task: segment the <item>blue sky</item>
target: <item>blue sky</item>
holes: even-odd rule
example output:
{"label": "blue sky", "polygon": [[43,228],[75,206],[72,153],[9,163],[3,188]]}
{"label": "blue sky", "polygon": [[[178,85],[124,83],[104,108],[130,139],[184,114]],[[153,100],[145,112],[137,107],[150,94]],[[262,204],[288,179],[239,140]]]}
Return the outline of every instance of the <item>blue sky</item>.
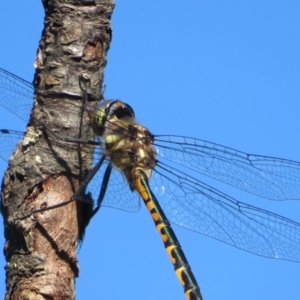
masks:
{"label": "blue sky", "polygon": [[[121,98],[134,108],[138,120],[154,133],[187,135],[211,141],[247,152],[287,158],[300,161],[299,117],[300,103],[300,54],[299,29],[300,1],[270,1],[264,0],[238,1],[162,0],[145,1],[117,1],[112,23],[114,32],[105,75],[106,98]],[[154,226],[143,206],[139,213],[131,214],[103,207],[89,225],[85,239],[79,252],[80,276],[77,282],[77,299],[184,299],[183,293]],[[231,247],[209,238],[174,226],[176,232],[201,288],[205,300],[212,299],[246,300],[251,299],[298,299],[300,292],[299,278],[300,272],[299,264],[262,258]],[[30,81],[33,77],[33,65],[43,25],[43,8],[39,1],[25,1],[16,0],[13,9],[9,2],[3,2],[0,11],[1,45],[0,50],[0,66]],[[300,203],[296,201],[277,202],[260,199],[216,182],[215,187],[242,201],[267,209],[298,221],[300,220]],[[0,128],[24,129],[24,124],[0,107]],[[0,276],[0,295],[5,293],[4,269]],[[6,166],[1,162],[0,167],[2,173]],[[0,264],[5,265],[4,256]],[[0,236],[2,246],[5,240]]]}

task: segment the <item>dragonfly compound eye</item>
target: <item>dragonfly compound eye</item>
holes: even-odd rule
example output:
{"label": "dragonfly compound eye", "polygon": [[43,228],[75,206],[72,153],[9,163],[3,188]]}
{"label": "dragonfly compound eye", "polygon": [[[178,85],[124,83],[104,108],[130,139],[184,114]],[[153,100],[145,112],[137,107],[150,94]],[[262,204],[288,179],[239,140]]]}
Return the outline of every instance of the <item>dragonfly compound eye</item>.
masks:
{"label": "dragonfly compound eye", "polygon": [[104,132],[106,120],[107,120],[110,109],[110,106],[116,101],[102,101],[95,110],[93,118],[93,127],[98,135],[102,136]]}
{"label": "dragonfly compound eye", "polygon": [[110,106],[108,107],[107,108],[107,119],[109,120],[112,118],[116,118],[120,120],[125,119],[134,119],[135,117],[134,111],[133,110],[130,105],[127,104],[118,100],[113,102],[112,102]]}
{"label": "dragonfly compound eye", "polygon": [[107,122],[110,122],[116,119],[123,121],[124,120],[134,120],[135,116],[134,112],[130,105],[129,105],[118,100],[113,101],[109,100],[107,101],[101,102],[101,103],[96,110],[94,115],[93,122],[93,126],[96,131],[98,135],[102,136],[105,130],[105,127],[108,125]]}

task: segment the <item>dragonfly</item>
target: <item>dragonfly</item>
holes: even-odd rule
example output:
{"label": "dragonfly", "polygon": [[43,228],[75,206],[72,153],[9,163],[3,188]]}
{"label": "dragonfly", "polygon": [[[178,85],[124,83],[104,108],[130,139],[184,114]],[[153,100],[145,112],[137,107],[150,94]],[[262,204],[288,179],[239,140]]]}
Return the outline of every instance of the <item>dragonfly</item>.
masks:
{"label": "dragonfly", "polygon": [[[300,162],[274,157],[250,154],[211,142],[189,137],[174,135],[155,135],[136,121],[134,112],[131,106],[119,100],[102,101],[97,110],[93,111],[88,108],[93,129],[100,136],[90,144],[97,145],[94,153],[95,167],[78,190],[87,189],[96,200],[95,214],[102,205],[133,212],[138,211],[142,198],[152,217],[183,288],[187,299],[203,299],[198,285],[178,240],[169,222],[190,230],[203,234],[245,251],[268,258],[300,262],[300,223],[271,212],[237,200],[205,183],[196,178],[201,175],[215,179],[254,195],[273,200],[299,199]],[[0,68],[0,104],[24,120],[28,117],[32,104],[33,88],[30,83]],[[7,161],[16,144],[22,137],[24,133],[8,130],[0,130],[0,142],[5,150],[0,150],[0,156]],[[72,146],[74,139],[61,137],[50,129],[46,128],[54,137],[54,143]],[[79,200],[77,191],[72,198]],[[87,142],[84,147],[90,147]]]}

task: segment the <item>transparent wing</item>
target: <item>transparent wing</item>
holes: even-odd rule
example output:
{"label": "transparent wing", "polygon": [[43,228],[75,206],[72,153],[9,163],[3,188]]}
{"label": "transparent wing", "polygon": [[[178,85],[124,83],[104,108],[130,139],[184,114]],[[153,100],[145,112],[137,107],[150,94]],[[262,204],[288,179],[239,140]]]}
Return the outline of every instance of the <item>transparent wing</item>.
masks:
{"label": "transparent wing", "polygon": [[[0,69],[0,105],[7,109],[25,121],[29,120],[29,115],[33,105],[33,96],[34,90],[32,84],[25,80],[1,68]],[[103,205],[131,212],[137,212],[140,208],[140,203],[138,195],[130,191],[129,187],[126,180],[124,180],[123,176],[116,168],[112,173],[106,196],[103,202]],[[0,157],[6,161],[7,161],[12,154],[18,142],[23,138],[24,134],[21,132],[3,129],[4,130],[0,130],[0,143],[1,141]],[[99,172],[91,182],[88,187],[87,191],[90,192],[95,200],[98,198],[100,186],[101,186],[103,173],[106,170],[104,165]],[[99,148],[95,150],[95,164],[99,158],[100,160],[101,153],[101,149]],[[72,114],[74,112],[68,106],[68,114]],[[71,142],[66,146],[72,147]],[[79,113],[77,109],[75,113]],[[64,104],[59,103],[60,106]]]}
{"label": "transparent wing", "polygon": [[[30,113],[33,107],[33,99],[34,89],[31,83],[1,68],[0,69],[0,105],[2,106],[24,121],[27,122],[29,119]],[[69,102],[65,101],[54,101],[50,103],[38,103],[42,106],[45,105],[51,114],[51,109],[54,109],[56,111],[66,111],[69,113],[64,115],[64,122],[68,125],[68,120],[73,118],[67,117],[73,114],[78,115],[78,106],[81,107],[82,105],[82,99],[77,100]],[[92,115],[93,110],[96,103],[95,102],[90,106],[88,105]]]}
{"label": "transparent wing", "polygon": [[10,130],[5,129],[1,129],[0,132],[0,141],[1,147],[0,152],[0,156],[4,161],[8,162],[8,161],[14,150],[18,142],[23,138],[24,134],[21,132]]}
{"label": "transparent wing", "polygon": [[29,114],[33,105],[33,94],[34,92],[33,87],[30,83],[11,73],[1,68],[0,69],[0,105],[4,107],[25,121],[29,120]]}
{"label": "transparent wing", "polygon": [[[131,191],[127,182],[122,174],[116,169],[114,169],[111,175],[103,203],[102,205],[126,211],[131,212],[137,212],[140,208],[139,196]],[[0,142],[1,146],[0,151],[0,156],[4,161],[8,162],[18,142],[22,140],[24,136],[22,132],[4,129],[0,129]],[[107,162],[105,162],[101,169],[94,177],[88,186],[86,190],[88,192],[93,196],[94,201],[97,201],[102,182],[103,174],[107,166]],[[94,152],[95,165],[100,158],[102,154],[101,148],[98,146]],[[76,144],[70,143],[62,143],[63,150],[65,150],[66,146],[71,147]],[[42,148],[43,151],[49,152],[49,155],[53,155],[53,151],[47,148]],[[56,139],[55,144],[59,146],[60,141]],[[41,148],[39,145],[35,145],[36,149]],[[26,140],[30,141],[30,135]],[[54,154],[59,155],[58,150]],[[84,146],[89,147],[89,144]]]}
{"label": "transparent wing", "polygon": [[[299,224],[283,217],[238,201],[183,173],[180,165],[236,187],[242,190],[267,198],[279,200],[288,199],[299,199],[299,162],[264,156],[252,155],[216,144],[197,139],[178,136],[155,136],[155,145],[161,160],[153,174],[151,186],[160,201],[167,215],[172,222],[188,229],[196,231],[258,255],[295,261],[299,261]],[[32,104],[32,89],[29,83],[12,74],[0,69],[0,104],[27,121]],[[126,181],[121,173],[115,169],[112,173],[104,201],[104,205],[130,211],[136,211],[140,208],[137,195],[131,192]],[[6,133],[0,132],[0,139],[1,145],[0,156],[7,160],[22,134],[12,133],[11,137]],[[94,179],[87,188],[97,200],[105,166],[102,170]],[[176,164],[178,169],[166,166],[165,162],[171,162]],[[101,149],[97,154],[101,155]],[[72,113],[72,109],[67,112]]]}
{"label": "transparent wing", "polygon": [[191,177],[180,171],[159,163],[153,175],[150,186],[160,203],[169,220],[173,223],[190,230],[198,232],[238,248],[261,256],[291,261],[300,262],[300,224],[276,214],[270,212],[238,201],[215,189]]}
{"label": "transparent wing", "polygon": [[182,165],[188,168],[233,186],[250,193],[269,199],[275,200],[300,199],[300,163],[298,162],[285,159],[249,154],[213,143],[198,139],[172,135],[170,136],[155,136],[155,144],[158,154],[162,160],[171,162]]}
{"label": "transparent wing", "polygon": [[[113,168],[106,191],[104,199],[101,206],[104,206],[126,211],[129,212],[136,212],[140,210],[140,202],[139,195],[135,192],[131,191],[127,181],[123,174],[117,169]],[[92,195],[94,202],[98,200],[100,188],[102,184],[104,173],[109,162],[105,161],[102,166],[88,186],[88,190]]]}

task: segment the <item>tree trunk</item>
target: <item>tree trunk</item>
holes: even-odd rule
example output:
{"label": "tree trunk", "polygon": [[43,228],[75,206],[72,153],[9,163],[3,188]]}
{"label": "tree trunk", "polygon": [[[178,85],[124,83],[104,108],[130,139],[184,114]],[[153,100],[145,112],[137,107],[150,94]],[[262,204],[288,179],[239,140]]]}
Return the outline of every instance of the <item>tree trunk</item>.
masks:
{"label": "tree trunk", "polygon": [[107,52],[110,44],[112,32],[110,25],[110,20],[114,5],[113,0],[85,0],[79,1],[43,0],[46,16],[44,22],[45,26],[39,46],[35,63],[36,71],[34,83],[36,89],[34,106],[24,139],[17,147],[2,182],[2,212],[4,219],[6,243],[4,250],[7,262],[6,269],[6,291],[5,299],[75,299],[74,287],[75,279],[79,274],[76,252],[79,239],[83,234],[89,219],[87,214],[91,208],[91,204],[75,201],[62,207],[34,214],[23,220],[16,219],[33,211],[69,200],[91,168],[94,150],[83,145],[61,142],[41,128],[40,124],[35,120],[40,120],[59,135],[78,138],[79,131],[81,139],[93,139],[93,133],[86,113],[80,126],[80,120],[83,94],[79,84],[79,75],[82,74],[89,79],[89,95],[90,105],[95,106],[100,97]]}

